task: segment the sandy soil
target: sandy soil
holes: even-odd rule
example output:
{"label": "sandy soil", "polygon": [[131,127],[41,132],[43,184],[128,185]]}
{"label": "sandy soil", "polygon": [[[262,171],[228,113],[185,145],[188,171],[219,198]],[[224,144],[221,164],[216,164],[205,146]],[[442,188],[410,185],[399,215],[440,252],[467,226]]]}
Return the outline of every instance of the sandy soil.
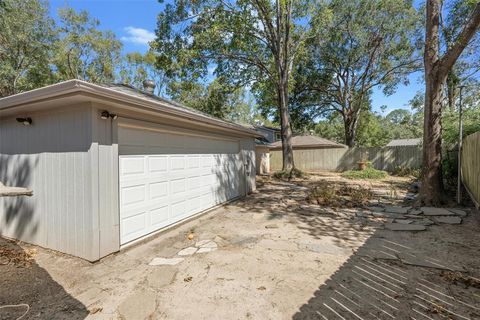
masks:
{"label": "sandy soil", "polygon": [[[461,225],[434,225],[422,232],[399,232],[384,230],[382,220],[359,217],[356,213],[365,209],[339,208],[327,212],[304,201],[309,190],[320,178],[339,179],[335,174],[288,182],[260,179],[258,191],[249,197],[213,211],[94,264],[75,258],[40,248],[23,259],[0,259],[0,305],[26,303],[30,308],[23,319],[312,319],[460,319],[480,319],[480,289],[475,279],[480,279],[480,225],[478,212],[470,213]],[[149,262],[155,257],[174,258],[180,250],[204,239],[213,239],[219,247],[216,251],[188,256],[176,266],[150,266]],[[0,309],[0,319],[16,319],[26,311],[26,306]],[[0,246],[24,252],[33,246],[0,240]],[[395,183],[405,192],[409,180],[396,179]],[[195,238],[189,241],[186,237],[192,230]]]}

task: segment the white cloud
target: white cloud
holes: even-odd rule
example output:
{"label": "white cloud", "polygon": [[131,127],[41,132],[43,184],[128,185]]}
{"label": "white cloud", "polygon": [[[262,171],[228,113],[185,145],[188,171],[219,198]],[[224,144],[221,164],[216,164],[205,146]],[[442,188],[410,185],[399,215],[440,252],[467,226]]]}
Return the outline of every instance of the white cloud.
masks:
{"label": "white cloud", "polygon": [[121,41],[128,42],[136,44],[145,45],[149,45],[147,44],[155,39],[155,34],[152,32],[145,29],[129,26],[123,29],[127,32],[128,36],[121,37]]}

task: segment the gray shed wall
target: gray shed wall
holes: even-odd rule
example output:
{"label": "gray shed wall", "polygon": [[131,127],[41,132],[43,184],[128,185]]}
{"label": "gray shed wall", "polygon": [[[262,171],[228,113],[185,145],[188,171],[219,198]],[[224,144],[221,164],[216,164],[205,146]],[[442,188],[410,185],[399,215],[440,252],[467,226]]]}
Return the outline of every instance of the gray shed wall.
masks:
{"label": "gray shed wall", "polygon": [[[0,235],[17,239],[77,256],[93,262],[120,249],[118,161],[118,126],[115,120],[101,120],[100,113],[106,106],[87,104],[27,114],[34,120],[32,126],[24,126],[11,117],[0,120],[0,181],[9,186],[27,187],[33,190],[33,197],[0,197]],[[244,160],[249,159],[248,176],[241,183],[242,189],[248,193],[255,190],[255,144],[253,138],[240,138],[241,155]]]}
{"label": "gray shed wall", "polygon": [[10,118],[0,120],[0,180],[6,185],[32,188],[33,197],[0,197],[0,235],[17,239],[81,257],[90,260],[97,260],[99,255],[98,246],[99,241],[98,222],[95,206],[96,191],[93,173],[98,166],[95,151],[92,147],[92,107],[79,106],[52,110],[41,113],[28,113],[33,120],[33,125],[25,126]]}

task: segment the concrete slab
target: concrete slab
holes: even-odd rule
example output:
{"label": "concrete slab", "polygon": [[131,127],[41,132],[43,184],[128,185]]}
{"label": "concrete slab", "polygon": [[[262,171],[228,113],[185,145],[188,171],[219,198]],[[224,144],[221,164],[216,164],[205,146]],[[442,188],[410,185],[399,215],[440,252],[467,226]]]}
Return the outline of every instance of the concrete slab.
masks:
{"label": "concrete slab", "polygon": [[421,209],[422,211],[425,216],[444,216],[455,215],[455,213],[444,208],[428,207],[421,207]]}
{"label": "concrete slab", "polygon": [[453,224],[459,224],[462,222],[462,218],[457,216],[440,216],[438,217],[434,217],[434,221],[438,223]]}
{"label": "concrete slab", "polygon": [[426,230],[426,227],[422,225],[412,224],[391,223],[386,223],[388,224],[385,224],[385,228],[389,230],[396,231],[422,231]]}
{"label": "concrete slab", "polygon": [[148,318],[155,312],[156,306],[156,296],[154,292],[147,290],[142,289],[133,293],[120,303],[118,310],[121,319],[136,320],[143,320]]}
{"label": "concrete slab", "polygon": [[151,262],[148,264],[151,266],[171,265],[176,265],[184,260],[184,258],[167,258],[155,257],[157,258],[153,258]]}

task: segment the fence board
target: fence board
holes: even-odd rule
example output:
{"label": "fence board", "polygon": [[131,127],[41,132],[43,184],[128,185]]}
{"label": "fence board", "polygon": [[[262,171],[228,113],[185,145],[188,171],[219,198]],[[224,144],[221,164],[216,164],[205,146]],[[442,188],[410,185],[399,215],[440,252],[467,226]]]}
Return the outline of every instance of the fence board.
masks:
{"label": "fence board", "polygon": [[480,132],[477,132],[468,136],[464,139],[461,152],[462,154],[461,169],[462,167],[462,181],[464,185],[468,190],[471,196],[473,197],[476,204],[478,206],[480,202]]}
{"label": "fence board", "polygon": [[[362,147],[346,148],[303,149],[298,149],[293,151],[295,164],[298,169],[309,172],[320,171],[341,171],[356,168],[358,162],[365,159],[369,160],[376,169],[391,171],[398,167],[416,168],[420,168],[422,160],[422,153],[420,148],[416,146],[398,146],[394,147],[376,147],[366,148]],[[270,150],[270,169],[274,172],[282,169],[282,154],[281,150]]]}

